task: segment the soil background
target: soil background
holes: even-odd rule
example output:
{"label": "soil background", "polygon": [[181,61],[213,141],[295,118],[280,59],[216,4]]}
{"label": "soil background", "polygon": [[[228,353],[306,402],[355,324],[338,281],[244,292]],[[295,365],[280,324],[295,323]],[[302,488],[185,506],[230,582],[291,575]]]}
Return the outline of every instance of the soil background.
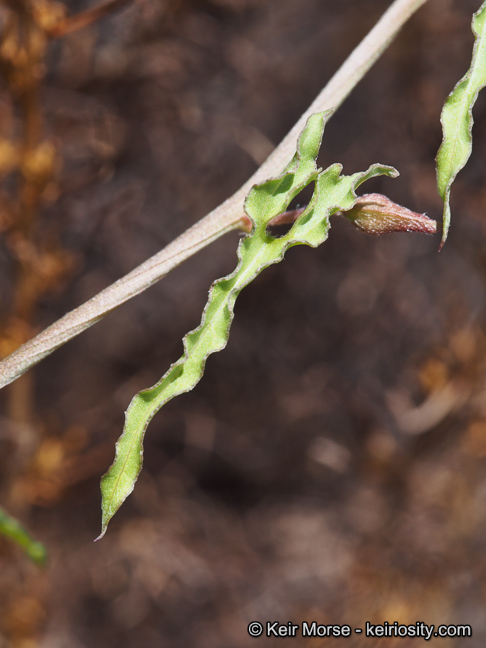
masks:
{"label": "soil background", "polygon": [[[0,539],[0,648],[239,647],[288,643],[294,646],[419,646],[424,639],[320,638],[252,639],[246,630],[250,621],[312,622],[364,628],[366,623],[472,624],[470,639],[432,639],[431,646],[480,648],[486,641],[486,343],[486,99],[481,95],[474,111],[474,152],[452,190],[452,228],[445,248],[438,254],[439,237],[405,233],[372,239],[334,217],[328,242],[317,249],[290,249],[284,262],[265,271],[239,298],[228,348],[208,360],[205,376],[194,391],[170,402],[152,421],[145,442],[145,467],[137,485],[100,542],[100,478],[110,465],[127,406],[135,392],[154,383],[182,353],[182,335],[198,325],[210,282],[234,269],[239,234],[227,235],[41,363],[32,373],[35,388],[25,407],[33,412],[27,432],[8,421],[9,388],[0,393],[2,488],[10,509],[49,550],[49,563],[43,570],[31,565],[18,548]],[[35,324],[39,330],[102,289],[163,247],[241,186],[295,122],[330,77],[391,3],[385,0],[141,0],[96,24],[50,44],[42,102],[47,127],[62,153],[58,199],[43,208],[40,223],[58,230],[74,264],[71,274],[38,305]],[[363,186],[440,221],[443,208],[436,189],[434,159],[441,140],[440,110],[447,95],[468,68],[473,41],[469,22],[480,0],[429,0],[328,123],[319,160],[322,167],[340,161],[349,175],[379,161],[397,167],[400,178],[375,180]],[[4,315],[12,299],[12,264],[2,247],[0,287]],[[88,2],[66,2],[71,13],[87,8]],[[3,87],[2,106],[11,100]]]}

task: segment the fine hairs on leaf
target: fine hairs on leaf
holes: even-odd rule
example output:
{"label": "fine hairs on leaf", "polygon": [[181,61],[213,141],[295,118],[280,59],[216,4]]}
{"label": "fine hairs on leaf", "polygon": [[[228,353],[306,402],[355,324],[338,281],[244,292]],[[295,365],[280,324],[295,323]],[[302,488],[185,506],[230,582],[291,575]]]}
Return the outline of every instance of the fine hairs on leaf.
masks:
{"label": "fine hairs on leaf", "polygon": [[441,248],[446,241],[450,225],[451,214],[450,207],[450,195],[451,187],[457,175],[467,162],[471,154],[472,148],[472,132],[473,122],[472,109],[475,103],[479,92],[486,84],[486,2],[483,2],[479,10],[473,15],[472,30],[475,36],[471,65],[464,77],[459,81],[447,99],[442,110],[441,119],[443,131],[443,139],[436,158],[437,172],[437,180],[439,193],[444,202],[443,221],[443,230]]}
{"label": "fine hairs on leaf", "polygon": [[[305,245],[316,247],[327,239],[329,227],[329,218],[334,212],[351,210],[357,201],[355,190],[367,179],[380,175],[397,176],[397,171],[391,167],[375,164],[365,172],[343,177],[341,165],[335,163],[324,171],[318,168],[316,162],[326,122],[331,114],[331,110],[310,116],[299,138],[295,155],[281,175],[253,187],[247,197],[244,208],[252,224],[252,231],[239,242],[237,267],[233,273],[215,282],[211,288],[200,326],[184,337],[184,354],[153,387],[138,393],[133,399],[127,411],[124,430],[116,445],[116,456],[112,465],[101,481],[102,499],[102,531],[99,539],[105,534],[109,522],[134,487],[142,466],[144,435],[150,420],[163,405],[176,396],[191,390],[201,379],[208,356],[226,347],[233,316],[235,300],[243,288],[267,267],[282,260],[286,250],[295,245]],[[313,181],[316,185],[309,206],[299,215],[288,233],[278,239],[269,235],[266,229],[270,221],[285,212],[292,199]]]}
{"label": "fine hairs on leaf", "polygon": [[[244,200],[251,186],[279,173],[295,149],[297,138],[304,126],[309,115],[339,106],[393,41],[403,25],[428,0],[394,0],[377,23],[353,51],[269,157],[253,175],[238,191],[149,259],[87,301],[52,324],[0,362],[0,388],[6,386],[61,346],[99,321],[108,313],[154,284],[189,257],[232,229],[246,229],[247,219],[243,213]],[[59,28],[67,32],[74,23],[69,20]],[[84,20],[94,14],[83,12]]]}
{"label": "fine hairs on leaf", "polygon": [[[185,355],[156,386],[138,395],[130,408],[130,425],[140,435],[136,444],[122,444],[114,465],[106,477],[107,495],[104,499],[103,534],[110,518],[132,489],[141,466],[143,436],[148,423],[156,411],[169,399],[192,388],[200,378],[208,355],[225,346],[233,313],[234,302],[240,290],[265,267],[280,260],[288,247],[299,244],[316,245],[327,237],[328,216],[339,210],[329,203],[327,212],[317,199],[327,187],[322,179],[315,181],[320,172],[315,166],[315,156],[306,151],[305,140],[284,175],[264,185],[268,195],[275,199],[280,195],[282,205],[274,204],[278,219],[280,207],[285,210],[291,199],[307,184],[316,182],[315,196],[308,208],[298,211],[298,227],[292,227],[288,236],[280,238],[282,245],[272,245],[273,238],[258,229],[256,220],[244,214],[244,201],[251,187],[278,173],[292,154],[299,134],[310,115],[339,107],[345,99],[394,39],[404,24],[428,0],[393,0],[381,18],[349,56],[275,150],[246,183],[233,195],[151,258],[25,343],[0,362],[0,388],[9,384],[60,346],[100,320],[105,315],[153,284],[193,254],[230,230],[239,229],[249,232],[253,227],[252,242],[242,243],[238,270],[247,270],[247,275],[234,273],[215,285],[200,327],[186,337]],[[42,22],[43,38],[60,37],[89,24],[124,4],[127,0],[108,1],[71,17],[65,17],[62,4],[57,3],[54,22]],[[335,164],[322,174],[333,188],[336,205],[351,206],[355,203],[354,189],[368,177],[381,173],[392,174],[388,168],[371,167],[367,174],[351,175],[347,198],[340,177],[341,167]],[[18,522],[0,510],[0,533],[17,542],[35,560],[42,562],[45,551],[41,544],[34,542]],[[218,303],[226,317],[226,335],[218,348],[211,335],[213,324],[209,315],[218,310]],[[369,206],[358,209],[354,216],[354,224],[361,223],[365,232],[374,218],[375,207],[370,211]],[[264,254],[254,268],[248,258],[259,239],[269,256]],[[12,8],[24,10],[24,6],[35,12],[37,3],[9,2]],[[317,155],[326,115],[318,129],[319,138],[311,137]],[[304,230],[305,223],[311,223],[313,231]],[[319,225],[315,220],[321,211],[323,215]],[[113,474],[111,495],[108,487]],[[128,446],[131,451],[122,456]],[[345,193],[339,195],[339,186]],[[252,207],[247,205],[248,215]]]}

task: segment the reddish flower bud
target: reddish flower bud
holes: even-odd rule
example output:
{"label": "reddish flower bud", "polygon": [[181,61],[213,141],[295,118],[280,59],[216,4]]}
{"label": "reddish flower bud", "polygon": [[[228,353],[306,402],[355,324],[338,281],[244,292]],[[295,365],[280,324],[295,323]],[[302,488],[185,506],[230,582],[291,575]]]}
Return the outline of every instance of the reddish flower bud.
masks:
{"label": "reddish flower bud", "polygon": [[342,214],[358,228],[367,233],[377,236],[393,232],[420,232],[430,234],[437,233],[437,223],[423,214],[416,213],[395,203],[382,194],[367,194],[358,198],[353,208]]}

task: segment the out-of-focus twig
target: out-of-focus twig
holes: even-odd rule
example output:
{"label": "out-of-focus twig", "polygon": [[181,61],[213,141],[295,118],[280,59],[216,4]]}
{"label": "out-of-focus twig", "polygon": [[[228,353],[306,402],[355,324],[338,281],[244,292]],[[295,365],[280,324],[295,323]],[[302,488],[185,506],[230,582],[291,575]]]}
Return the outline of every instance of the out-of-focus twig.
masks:
{"label": "out-of-focus twig", "polygon": [[73,16],[66,17],[60,20],[54,25],[46,30],[47,35],[52,38],[59,38],[90,25],[98,21],[104,17],[118,10],[124,6],[132,2],[134,0],[109,0],[104,3],[82,12]]}
{"label": "out-of-focus twig", "polygon": [[[5,318],[0,335],[4,347],[9,338],[29,337],[33,313],[41,291],[38,279],[37,262],[42,255],[34,240],[33,232],[40,201],[53,173],[55,152],[51,142],[45,136],[40,97],[40,86],[43,74],[43,62],[46,46],[46,39],[26,0],[21,0],[17,3],[9,2],[10,8],[5,18],[0,49],[0,71],[7,84],[12,104],[16,106],[22,125],[21,134],[18,141],[9,143],[17,150],[16,181],[10,202],[11,212],[5,239],[14,262],[15,280],[12,309],[9,317]],[[28,381],[10,392],[8,401],[10,417],[17,421],[28,422],[30,418],[31,389]],[[15,329],[15,336],[10,334]]]}

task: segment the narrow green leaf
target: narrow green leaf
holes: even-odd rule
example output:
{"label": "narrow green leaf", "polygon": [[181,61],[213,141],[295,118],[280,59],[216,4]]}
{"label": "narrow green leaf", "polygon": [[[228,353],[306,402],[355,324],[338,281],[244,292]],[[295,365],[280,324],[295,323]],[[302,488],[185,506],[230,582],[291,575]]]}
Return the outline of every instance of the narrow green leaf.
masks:
{"label": "narrow green leaf", "polygon": [[37,541],[33,540],[29,534],[16,519],[8,515],[4,510],[0,508],[0,533],[12,540],[21,547],[29,558],[35,563],[42,566],[47,562],[47,552],[43,544]]}
{"label": "narrow green leaf", "polygon": [[436,158],[437,180],[439,193],[444,202],[442,248],[448,235],[451,215],[450,206],[450,195],[451,187],[458,173],[465,165],[470,156],[472,149],[472,130],[473,122],[472,109],[475,103],[479,92],[486,84],[486,1],[473,16],[472,29],[475,36],[471,65],[467,73],[458,83],[445,102],[441,116],[443,139]]}
{"label": "narrow green leaf", "polygon": [[[396,176],[397,172],[389,167],[374,165],[367,172],[341,177],[342,166],[336,163],[324,171],[317,168],[316,161],[326,121],[331,111],[311,116],[299,140],[297,152],[282,175],[252,188],[245,202],[245,210],[253,224],[252,233],[241,240],[238,249],[238,265],[234,272],[213,284],[200,326],[184,338],[184,354],[154,386],[137,394],[133,399],[127,411],[124,431],[117,443],[115,461],[101,480],[102,500],[102,538],[110,520],[133,489],[142,465],[144,435],[148,424],[156,412],[169,400],[192,389],[202,377],[206,360],[210,354],[220,351],[226,346],[233,317],[235,300],[241,291],[265,268],[282,260],[287,249],[295,245],[304,244],[315,247],[327,238],[329,227],[329,216],[336,211],[351,209],[356,201],[355,189],[367,179],[379,175]],[[285,236],[277,239],[267,233],[266,227],[273,218],[285,211],[293,198],[310,182],[315,182],[315,190],[310,203]]]}

